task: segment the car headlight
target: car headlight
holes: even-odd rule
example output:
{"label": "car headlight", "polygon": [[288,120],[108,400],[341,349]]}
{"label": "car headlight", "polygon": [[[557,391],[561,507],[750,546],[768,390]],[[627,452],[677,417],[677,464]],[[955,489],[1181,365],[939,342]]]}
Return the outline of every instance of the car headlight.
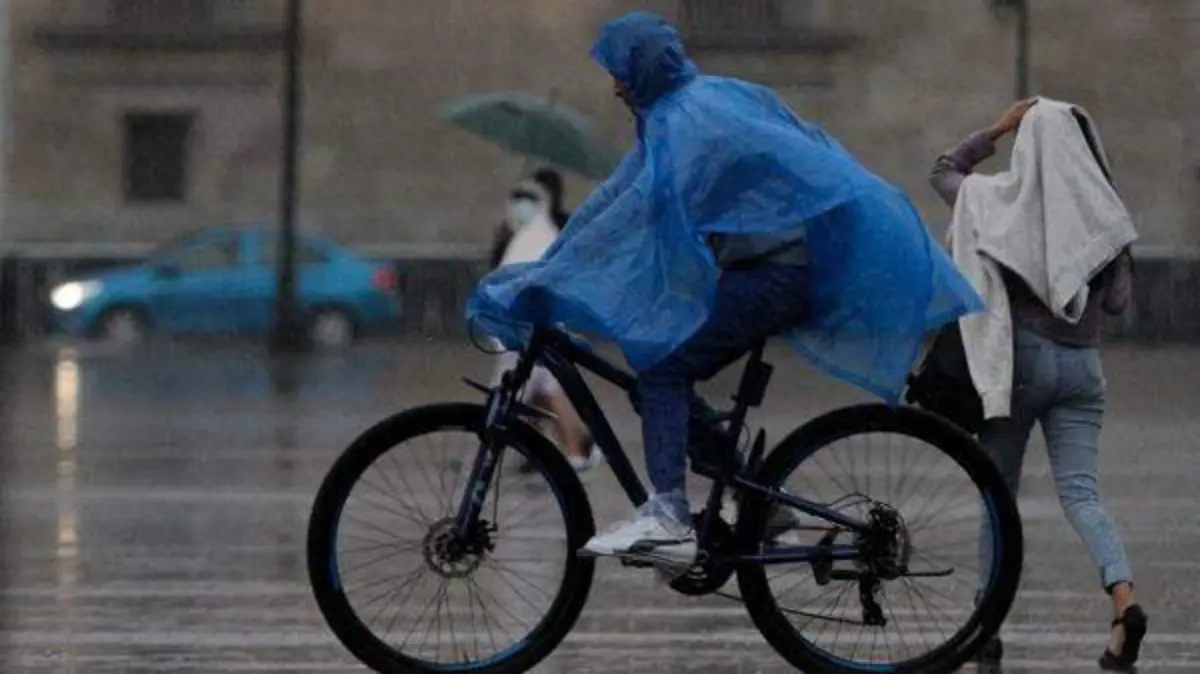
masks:
{"label": "car headlight", "polygon": [[70,311],[79,307],[100,292],[102,288],[102,284],[96,281],[84,281],[82,282],[69,282],[55,287],[50,294],[51,303],[57,309],[63,311]]}

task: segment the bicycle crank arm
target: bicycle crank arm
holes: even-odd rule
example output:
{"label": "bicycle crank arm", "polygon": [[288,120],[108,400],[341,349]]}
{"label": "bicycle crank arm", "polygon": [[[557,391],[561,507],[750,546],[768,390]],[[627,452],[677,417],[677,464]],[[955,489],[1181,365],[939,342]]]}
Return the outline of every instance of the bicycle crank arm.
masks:
{"label": "bicycle crank arm", "polygon": [[644,569],[660,569],[668,572],[682,574],[687,572],[691,566],[670,558],[649,553],[636,554],[629,553],[623,555],[615,556],[624,567]]}
{"label": "bicycle crank arm", "polygon": [[649,551],[631,550],[630,552],[617,556],[623,565],[644,568],[648,566],[674,572],[684,573],[691,567],[693,563],[684,562],[666,555],[656,553]]}
{"label": "bicycle crank arm", "polygon": [[[634,568],[656,568],[671,572],[686,573],[696,562],[686,562],[666,555],[653,552],[654,545],[650,543],[637,543],[626,553],[611,555],[612,558],[619,560],[622,566]],[[597,555],[581,549],[576,554],[581,557],[599,558],[607,555]]]}

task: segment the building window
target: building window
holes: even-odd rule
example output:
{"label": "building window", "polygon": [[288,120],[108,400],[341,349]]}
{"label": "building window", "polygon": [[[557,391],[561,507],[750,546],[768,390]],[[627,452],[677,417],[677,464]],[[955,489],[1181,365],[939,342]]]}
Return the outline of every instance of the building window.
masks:
{"label": "building window", "polygon": [[124,183],[126,200],[130,202],[182,202],[186,197],[189,136],[193,126],[193,115],[188,113],[139,113],[128,113],[124,119]]}
{"label": "building window", "polygon": [[33,31],[35,41],[46,50],[67,52],[82,51],[139,52],[148,56],[161,57],[166,53],[241,52],[277,51],[282,46],[284,34],[280,0],[33,0],[33,4],[48,5],[44,15]]}
{"label": "building window", "polygon": [[830,19],[832,0],[679,0],[680,24],[688,46],[703,49],[829,50],[839,48],[846,42],[844,36],[836,37]]}
{"label": "building window", "polygon": [[689,30],[705,34],[722,33],[748,35],[765,32],[776,32],[792,28],[801,28],[812,21],[813,8],[811,0],[682,0],[682,21]]}
{"label": "building window", "polygon": [[208,26],[213,22],[215,14],[213,0],[109,0],[109,20],[113,26],[126,30],[161,30],[182,29]]}

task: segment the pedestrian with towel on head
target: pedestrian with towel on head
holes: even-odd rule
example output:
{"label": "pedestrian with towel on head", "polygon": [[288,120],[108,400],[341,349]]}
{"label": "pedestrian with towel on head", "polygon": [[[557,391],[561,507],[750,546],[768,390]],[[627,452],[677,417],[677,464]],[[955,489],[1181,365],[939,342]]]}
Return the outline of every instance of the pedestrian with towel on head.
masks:
{"label": "pedestrian with towel on head", "polygon": [[[1137,236],[1130,216],[1114,186],[1109,164],[1092,118],[1079,106],[1043,98],[1016,102],[992,125],[938,158],[930,176],[934,190],[955,209],[948,237],[955,262],[988,304],[989,312],[964,316],[959,323],[970,376],[981,399],[985,419],[979,439],[1004,476],[1014,495],[1019,487],[1023,461],[1033,426],[1040,423],[1047,445],[1054,484],[1064,512],[1091,555],[1113,609],[1110,640],[1099,664],[1106,671],[1133,671],[1147,628],[1147,616],[1135,600],[1132,572],[1123,543],[1099,496],[1097,466],[1106,390],[1099,350],[1102,316],[1122,314],[1130,302],[1132,278],[1130,246]],[[996,175],[972,175],[974,167],[995,153],[996,140],[1016,132],[1010,167]],[[980,668],[999,666],[1003,647],[996,637],[979,657]]]}

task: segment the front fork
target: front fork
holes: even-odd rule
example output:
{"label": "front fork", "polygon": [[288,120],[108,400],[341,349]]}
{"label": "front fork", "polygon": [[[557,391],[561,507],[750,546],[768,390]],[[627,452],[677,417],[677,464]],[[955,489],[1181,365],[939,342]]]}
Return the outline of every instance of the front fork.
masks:
{"label": "front fork", "polygon": [[508,417],[513,395],[510,391],[509,380],[513,373],[505,373],[502,386],[488,390],[485,423],[480,435],[481,443],[470,471],[455,519],[455,530],[460,537],[466,538],[473,532],[487,498],[487,494],[497,469],[501,462],[506,444],[504,437],[507,432],[503,422]]}
{"label": "front fork", "polygon": [[498,468],[501,464],[507,443],[508,421],[516,415],[521,415],[549,419],[550,415],[519,400],[520,392],[530,378],[537,359],[543,348],[541,333],[535,332],[530,343],[522,352],[515,368],[503,374],[499,387],[485,387],[468,379],[467,384],[487,394],[485,422],[480,434],[481,444],[471,469],[455,519],[455,529],[460,538],[465,539],[472,536],[487,497],[487,493]]}

